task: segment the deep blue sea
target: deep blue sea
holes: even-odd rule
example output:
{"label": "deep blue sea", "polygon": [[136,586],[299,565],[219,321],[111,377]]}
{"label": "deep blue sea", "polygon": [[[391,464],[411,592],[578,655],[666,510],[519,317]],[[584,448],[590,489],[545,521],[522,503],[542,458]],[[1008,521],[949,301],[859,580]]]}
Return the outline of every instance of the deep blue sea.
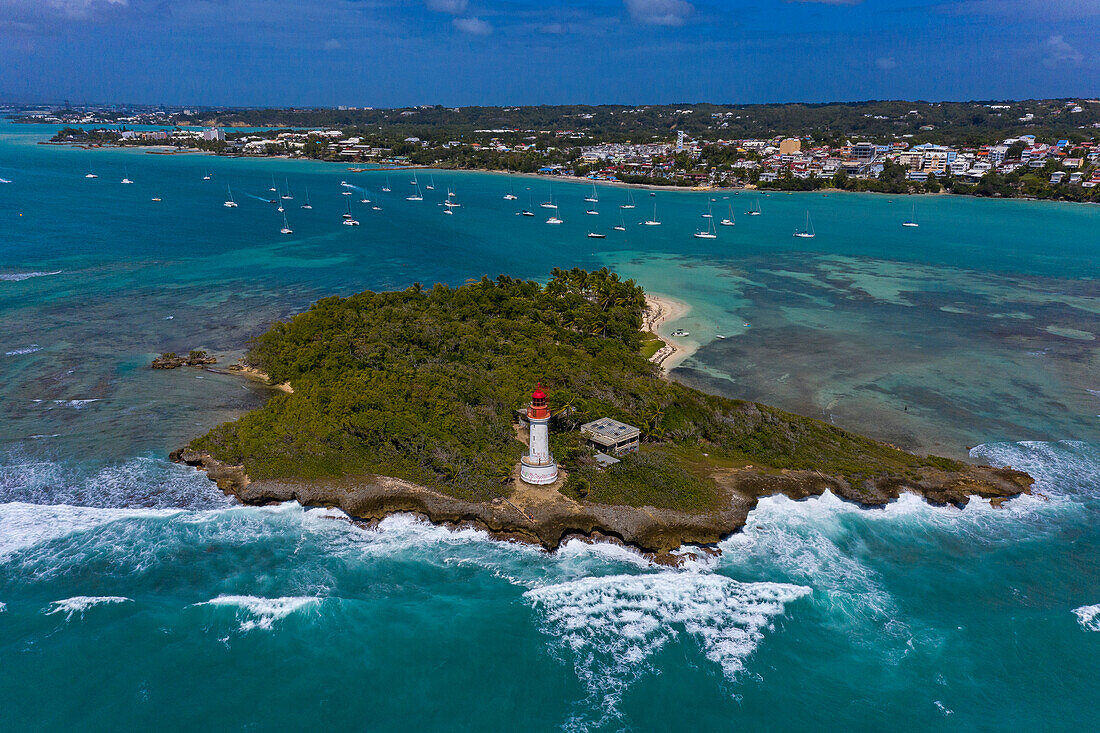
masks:
{"label": "deep blue sea", "polygon": [[[242,160],[40,145],[56,128],[1,123],[0,206],[0,731],[83,730],[781,731],[1098,730],[1100,717],[1100,207],[1042,202],[869,195],[643,191],[599,186],[598,215],[586,215],[588,185],[481,173],[419,172],[424,201],[409,201],[411,171],[352,173],[341,165],[287,160]],[[240,379],[192,370],[153,372],[147,364],[159,351],[207,348],[228,364],[241,355],[248,338],[327,295],[508,274],[541,280],[553,266],[610,267],[691,310],[663,328],[694,351],[672,375],[702,389],[767,402],[910,448],[1022,468],[1037,478],[1037,493],[996,509],[976,499],[964,510],[932,507],[909,495],[884,510],[865,511],[829,496],[801,502],[767,498],[717,557],[689,557],[681,569],[660,568],[622,547],[572,542],[554,554],[397,516],[368,529],[329,509],[240,507],[195,471],[168,463],[166,453],[216,424],[262,404],[268,392]],[[735,218],[714,240],[693,238],[709,206],[716,219]],[[273,186],[294,196],[283,202],[291,235],[270,199]],[[563,224],[552,227],[539,203],[554,195]],[[795,239],[809,210],[817,237]],[[340,225],[349,203],[361,227]],[[462,207],[443,215],[447,190]],[[240,207],[225,208],[229,187]]]}

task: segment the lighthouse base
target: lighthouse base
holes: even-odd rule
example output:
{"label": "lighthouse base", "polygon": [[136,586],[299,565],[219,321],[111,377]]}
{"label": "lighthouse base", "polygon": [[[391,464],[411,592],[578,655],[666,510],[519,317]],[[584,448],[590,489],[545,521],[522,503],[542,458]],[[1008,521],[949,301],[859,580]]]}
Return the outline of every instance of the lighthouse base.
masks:
{"label": "lighthouse base", "polygon": [[536,485],[543,485],[552,483],[558,478],[558,468],[555,462],[536,464],[528,463],[526,456],[521,460],[520,479],[526,483]]}

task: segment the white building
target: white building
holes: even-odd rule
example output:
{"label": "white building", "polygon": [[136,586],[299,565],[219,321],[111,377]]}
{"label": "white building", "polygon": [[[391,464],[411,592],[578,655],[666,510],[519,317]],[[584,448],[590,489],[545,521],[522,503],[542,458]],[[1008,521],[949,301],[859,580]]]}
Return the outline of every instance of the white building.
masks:
{"label": "white building", "polygon": [[210,141],[216,140],[220,141],[224,141],[225,139],[224,131],[220,128],[214,127],[203,129],[202,135],[202,139]]}
{"label": "white building", "polygon": [[521,458],[520,478],[526,483],[540,485],[553,483],[558,477],[558,468],[550,452],[548,442],[548,425],[550,418],[550,412],[547,403],[547,397],[539,384],[531,396],[531,402],[527,410],[527,418],[529,425],[529,452]]}

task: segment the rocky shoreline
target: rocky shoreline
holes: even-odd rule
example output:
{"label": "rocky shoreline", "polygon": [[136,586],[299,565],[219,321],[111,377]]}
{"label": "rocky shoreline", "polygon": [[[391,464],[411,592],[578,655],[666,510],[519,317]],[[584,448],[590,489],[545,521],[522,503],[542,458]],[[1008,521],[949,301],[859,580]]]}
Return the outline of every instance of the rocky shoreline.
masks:
{"label": "rocky shoreline", "polygon": [[960,471],[926,470],[917,481],[892,476],[853,487],[841,477],[811,471],[774,471],[749,467],[719,471],[714,477],[726,500],[724,509],[698,514],[659,508],[600,504],[575,500],[557,491],[557,486],[519,489],[508,499],[497,498],[487,502],[469,502],[397,478],[369,475],[312,481],[250,480],[243,467],[223,464],[206,453],[183,448],[171,453],[171,460],[200,469],[224,491],[254,506],[295,500],[304,506],[337,507],[354,519],[373,522],[398,513],[412,513],[444,526],[474,526],[497,538],[530,542],[552,551],[571,538],[618,541],[665,563],[679,562],[673,551],[687,545],[708,547],[741,530],[761,497],[782,494],[796,500],[822,495],[825,490],[865,508],[884,507],[905,492],[915,493],[934,505],[964,506],[975,496],[989,499],[996,506],[1015,496],[1030,492],[1033,479],[1025,473],[1008,468],[969,466]]}

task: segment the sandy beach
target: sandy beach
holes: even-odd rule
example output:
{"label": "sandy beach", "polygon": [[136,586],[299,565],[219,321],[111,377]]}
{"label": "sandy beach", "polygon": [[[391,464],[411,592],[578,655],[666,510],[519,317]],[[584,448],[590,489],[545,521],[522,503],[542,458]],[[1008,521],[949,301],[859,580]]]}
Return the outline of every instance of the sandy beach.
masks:
{"label": "sandy beach", "polygon": [[698,346],[691,342],[673,338],[661,332],[662,326],[677,320],[690,312],[691,306],[685,302],[663,295],[646,293],[647,308],[643,318],[643,328],[659,336],[665,344],[649,359],[661,367],[665,375],[694,353]]}

